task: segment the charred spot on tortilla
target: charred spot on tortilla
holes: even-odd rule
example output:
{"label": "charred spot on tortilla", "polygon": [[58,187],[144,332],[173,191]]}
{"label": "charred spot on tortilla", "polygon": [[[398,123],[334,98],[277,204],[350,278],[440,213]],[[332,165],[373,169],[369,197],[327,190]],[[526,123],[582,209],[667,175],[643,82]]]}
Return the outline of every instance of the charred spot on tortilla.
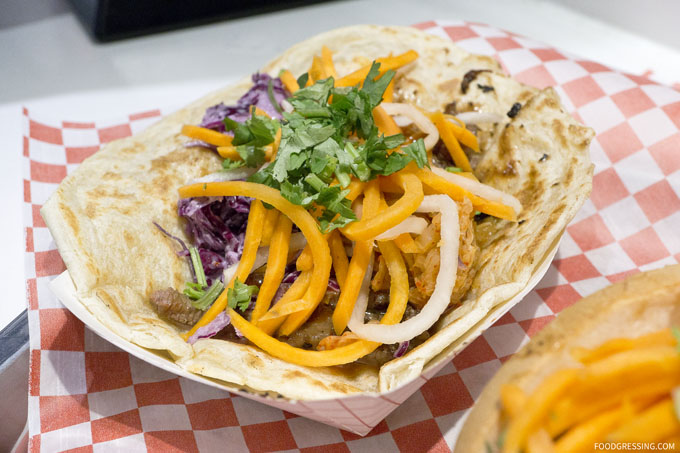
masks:
{"label": "charred spot on tortilla", "polygon": [[514,118],[519,112],[522,107],[522,103],[517,102],[512,105],[511,109],[507,112],[507,116],[511,118]]}
{"label": "charred spot on tortilla", "polygon": [[484,93],[487,93],[491,91],[495,91],[495,88],[492,86],[488,85],[484,85],[477,83],[477,87]]}
{"label": "charred spot on tortilla", "polygon": [[461,92],[466,95],[470,84],[472,83],[479,74],[485,72],[491,72],[491,69],[474,69],[470,70],[465,74],[461,83]]}
{"label": "charred spot on tortilla", "polygon": [[549,158],[549,155],[545,153],[539,158],[539,162],[543,162]]}

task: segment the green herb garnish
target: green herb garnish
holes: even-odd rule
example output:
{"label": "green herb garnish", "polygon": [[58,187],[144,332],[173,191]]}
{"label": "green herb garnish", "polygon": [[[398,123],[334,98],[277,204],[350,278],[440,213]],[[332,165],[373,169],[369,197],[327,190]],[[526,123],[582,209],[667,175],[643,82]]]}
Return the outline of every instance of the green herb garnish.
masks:
{"label": "green herb garnish", "polygon": [[268,97],[271,103],[279,114],[280,114],[284,113],[275,97],[273,90],[273,79],[270,78],[268,82],[267,91]]}
{"label": "green herb garnish", "polygon": [[204,311],[208,309],[213,303],[224,289],[224,286],[222,282],[217,279],[204,294],[199,299],[192,302],[192,305],[196,308]]}
{"label": "green herb garnish", "polygon": [[250,304],[252,296],[258,293],[259,289],[257,286],[252,285],[248,285],[239,281],[238,277],[234,283],[233,287],[228,289],[227,298],[229,307],[233,309],[237,308],[242,312],[246,310]]}
{"label": "green herb garnish", "polygon": [[189,297],[194,300],[198,300],[205,295],[205,291],[203,286],[197,283],[190,282],[186,282],[186,286],[183,293]]}
{"label": "green herb garnish", "polygon": [[462,172],[462,169],[458,167],[452,166],[448,166],[450,167],[446,167],[446,171],[454,173],[457,173]]}
{"label": "green herb garnish", "polygon": [[[282,134],[276,158],[269,166],[250,177],[249,181],[260,183],[280,190],[283,197],[292,203],[308,208],[314,204],[321,209],[321,214],[317,217],[322,231],[327,232],[357,220],[351,209],[351,202],[345,198],[348,193],[346,189],[353,176],[362,181],[368,181],[379,176],[386,176],[403,169],[412,161],[421,168],[427,164],[427,156],[423,141],[419,140],[403,147],[400,151],[391,151],[405,143],[402,134],[384,137],[374,123],[372,111],[381,101],[386,88],[396,73],[391,70],[380,76],[380,64],[374,62],[361,87],[334,87],[334,78],[319,80],[309,87],[305,87],[308,77],[305,73],[297,80],[301,88],[287,101],[294,107],[293,113],[283,113]],[[243,127],[241,133],[234,124],[228,124],[227,129],[235,131],[234,144],[247,140],[245,128],[253,135],[252,126]],[[335,177],[340,185],[329,186]],[[276,130],[271,128],[272,132],[270,143]]]}
{"label": "green herb garnish", "polygon": [[[251,116],[243,123],[239,123],[227,117],[224,120],[225,129],[234,133],[232,144],[243,160],[244,165],[251,167],[257,167],[263,164],[265,160],[265,152],[264,147],[273,142],[280,125],[278,121],[264,116],[256,115],[254,107]],[[232,163],[227,163],[231,168],[235,168]]]}
{"label": "green herb garnish", "polygon": [[190,247],[189,250],[192,263],[196,276],[197,284],[203,287],[207,287],[207,282],[202,264],[199,253],[198,249],[195,247]]}

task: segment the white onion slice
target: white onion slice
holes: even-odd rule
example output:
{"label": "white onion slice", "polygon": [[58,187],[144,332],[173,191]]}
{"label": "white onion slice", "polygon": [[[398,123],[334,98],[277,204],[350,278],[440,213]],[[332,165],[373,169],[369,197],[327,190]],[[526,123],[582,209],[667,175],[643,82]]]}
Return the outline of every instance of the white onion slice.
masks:
{"label": "white onion slice", "polygon": [[283,100],[282,102],[281,100],[281,106],[284,111],[288,113],[289,113],[293,112],[294,108],[287,100]]}
{"label": "white onion slice", "polygon": [[[370,283],[372,278],[374,261],[374,255],[372,247],[371,249],[369,263],[361,285],[360,290],[355,303],[348,325],[359,325],[364,323],[365,311],[368,304],[368,300],[370,289]],[[360,310],[357,309],[358,306],[364,308]]]}
{"label": "white onion slice", "polygon": [[392,118],[399,127],[404,127],[409,125],[413,123],[413,121],[408,117],[400,115],[397,115]]}
{"label": "white onion slice", "polygon": [[447,308],[456,280],[460,229],[457,205],[448,195],[427,195],[416,212],[441,212],[440,268],[436,280],[436,286],[430,298],[421,311],[416,316],[400,323],[392,325],[378,324],[364,324],[363,319],[369,298],[358,297],[348,324],[349,329],[363,339],[388,344],[397,343],[412,339],[425,331],[433,325]]}
{"label": "white onion slice", "polygon": [[209,174],[199,178],[195,179],[188,183],[189,184],[201,183],[222,182],[238,180],[245,180],[259,169],[256,168],[240,167],[232,170],[224,170]]}
{"label": "white onion slice", "polygon": [[474,180],[433,166],[432,172],[441,177],[446,179],[451,182],[476,195],[491,201],[498,202],[513,208],[518,216],[522,210],[522,206],[519,200],[515,197],[502,191]]}
{"label": "white onion slice", "polygon": [[430,119],[425,116],[422,112],[412,105],[401,103],[380,103],[386,113],[392,116],[397,115],[405,116],[409,118],[427,135],[424,139],[424,143],[426,150],[430,150],[435,146],[439,139],[439,134],[437,129]]}
{"label": "white onion slice", "polygon": [[[301,232],[297,232],[290,235],[289,253],[301,250],[306,246],[307,242],[304,236]],[[269,252],[269,247],[260,247],[257,251],[255,260],[252,269],[257,269],[267,263]],[[239,261],[226,268],[223,272],[224,282],[229,282],[234,276],[238,267]]]}
{"label": "white onion slice", "polygon": [[385,231],[376,237],[376,240],[391,240],[404,233],[410,233],[419,234],[423,232],[428,225],[428,222],[423,218],[415,216],[409,216],[397,225]]}
{"label": "white onion slice", "polygon": [[466,124],[493,123],[501,122],[504,118],[503,116],[497,113],[489,112],[479,112],[473,111],[471,112],[467,112],[459,113],[455,115],[458,119]]}

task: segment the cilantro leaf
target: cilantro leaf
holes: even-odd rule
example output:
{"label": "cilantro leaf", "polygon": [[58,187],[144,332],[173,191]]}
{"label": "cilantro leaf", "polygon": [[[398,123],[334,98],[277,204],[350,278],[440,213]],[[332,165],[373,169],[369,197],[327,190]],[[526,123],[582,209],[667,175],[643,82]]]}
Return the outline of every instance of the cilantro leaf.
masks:
{"label": "cilantro leaf", "polygon": [[297,82],[299,87],[305,87],[309,78],[309,74],[308,73],[304,73],[298,77]]}
{"label": "cilantro leaf", "polygon": [[228,289],[227,298],[228,306],[233,309],[237,309],[243,312],[249,307],[253,295],[258,293],[259,289],[257,286],[252,285],[248,285],[239,281],[238,277],[234,283],[233,287]]}
{"label": "cilantro leaf", "polygon": [[[264,147],[274,141],[277,132],[280,127],[280,123],[276,120],[260,115],[255,115],[254,108],[252,115],[243,123],[239,123],[227,117],[224,120],[225,129],[234,133],[232,144],[243,160],[243,165],[250,167],[257,167],[264,163],[265,157]],[[232,163],[228,163],[228,168],[238,168]]]}
{"label": "cilantro leaf", "polygon": [[382,97],[387,87],[392,80],[395,74],[395,70],[388,70],[379,78],[377,78],[379,74],[380,63],[374,61],[364,81],[362,91],[367,94],[373,107],[377,105],[382,101]]}
{"label": "cilantro leaf", "polygon": [[401,150],[413,160],[419,168],[423,168],[425,166],[429,167],[426,149],[424,143],[423,139],[419,139],[410,144],[401,148]]}
{"label": "cilantro leaf", "polygon": [[222,163],[222,166],[224,170],[229,170],[239,168],[244,166],[247,164],[242,160],[234,160],[227,158],[225,158]]}

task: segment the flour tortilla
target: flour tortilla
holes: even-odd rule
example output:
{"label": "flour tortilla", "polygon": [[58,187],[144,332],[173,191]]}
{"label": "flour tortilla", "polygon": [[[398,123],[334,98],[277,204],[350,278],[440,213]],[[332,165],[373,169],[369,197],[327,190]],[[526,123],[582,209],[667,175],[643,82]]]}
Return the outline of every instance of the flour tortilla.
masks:
{"label": "flour tortilla", "polygon": [[[177,189],[188,181],[220,169],[220,159],[212,151],[182,146],[188,139],[180,135],[182,124],[198,124],[207,108],[219,102],[233,103],[250,87],[249,77],[233,86],[214,92],[156,123],[140,134],[107,144],[66,179],[41,210],[77,289],[79,299],[99,320],[123,338],[144,347],[168,352],[169,357],[188,370],[255,391],[277,393],[287,398],[309,400],[391,390],[413,379],[441,352],[464,334],[471,340],[481,332],[469,329],[480,322],[491,310],[519,293],[591,191],[592,169],[587,149],[594,132],[578,123],[564,111],[554,90],[530,88],[504,75],[494,59],[469,54],[447,40],[405,27],[353,26],[328,32],[296,45],[261,70],[275,76],[284,67],[297,76],[309,68],[312,57],[326,44],[333,52],[337,72],[344,75],[379,57],[415,49],[421,57],[398,71],[395,81],[395,101],[409,102],[429,110],[442,109],[453,100],[465,108],[501,114],[505,120],[490,130],[483,144],[484,153],[477,170],[485,182],[517,196],[524,205],[520,223],[489,220],[477,266],[477,274],[461,311],[440,319],[439,332],[421,346],[383,366],[379,372],[367,367],[305,368],[276,359],[254,347],[215,340],[201,340],[192,347],[182,340],[177,327],[159,317],[147,302],[152,291],[168,287],[181,288],[190,277],[185,260],[176,256],[173,244],[151,225],[154,220],[172,233],[185,239],[183,225],[176,213]],[[483,93],[474,82],[466,94],[461,94],[461,80],[470,69],[486,69],[475,82],[496,87],[494,91]],[[513,120],[504,115],[516,101],[524,105]]]}
{"label": "flour tortilla", "polygon": [[549,325],[541,331],[503,366],[489,382],[481,394],[464,425],[455,449],[456,453],[477,452],[486,451],[486,444],[495,446],[498,438],[500,410],[499,395],[501,386],[506,383],[515,383],[527,393],[537,387],[542,380],[559,369],[578,365],[569,353],[575,346],[593,348],[612,338],[628,337],[633,338],[669,327],[680,325],[680,264],[638,274],[583,299],[565,310]]}

